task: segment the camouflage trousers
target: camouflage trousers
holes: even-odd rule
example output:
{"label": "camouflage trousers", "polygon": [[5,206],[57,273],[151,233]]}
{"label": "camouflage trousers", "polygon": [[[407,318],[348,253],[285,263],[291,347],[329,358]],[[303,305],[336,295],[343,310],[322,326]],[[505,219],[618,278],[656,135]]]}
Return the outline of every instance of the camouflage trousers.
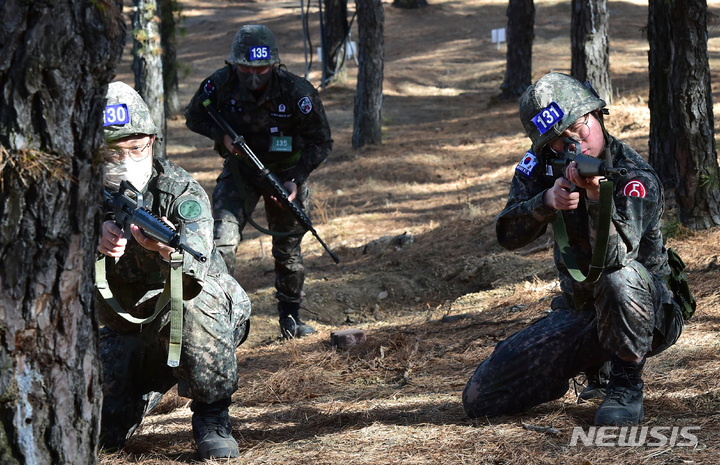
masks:
{"label": "camouflage trousers", "polygon": [[663,281],[652,278],[641,264],[634,262],[622,269],[605,271],[594,288],[594,311],[576,311],[569,296],[558,296],[552,302],[552,313],[497,344],[492,354],[479,365],[465,387],[462,398],[465,411],[472,418],[522,412],[542,403],[560,398],[568,391],[570,378],[599,366],[614,354],[618,356],[650,356],[658,354],[676,342],[683,328],[683,322],[679,307],[672,299]]}
{"label": "camouflage trousers", "polygon": [[[236,262],[236,253],[237,247],[242,238],[242,232],[248,221],[245,215],[251,215],[258,203],[261,196],[264,197],[265,214],[269,230],[282,235],[272,236],[272,253],[275,264],[275,279],[276,297],[279,302],[298,303],[302,302],[305,272],[301,250],[302,236],[306,231],[289,212],[274,201],[254,183],[238,173],[234,175],[226,162],[224,168],[217,180],[217,184],[213,192],[214,239],[218,250],[224,259],[230,273],[233,274]],[[298,188],[298,200],[306,214],[310,215],[310,191],[306,184],[300,184]]]}
{"label": "camouflage trousers", "polygon": [[[108,449],[121,448],[138,426],[146,414],[155,407],[165,393],[177,383],[179,395],[205,403],[210,403],[231,397],[238,387],[238,376],[235,350],[247,337],[251,307],[249,299],[245,292],[228,273],[206,278],[202,291],[194,298],[184,302],[184,314],[181,357],[179,366],[174,368],[167,366],[170,315],[167,310],[147,325],[114,324],[119,317],[100,298],[98,304],[99,318],[107,325],[100,329],[100,352],[103,369],[103,401],[101,431],[101,445]],[[143,303],[143,307],[154,307],[156,296]]]}

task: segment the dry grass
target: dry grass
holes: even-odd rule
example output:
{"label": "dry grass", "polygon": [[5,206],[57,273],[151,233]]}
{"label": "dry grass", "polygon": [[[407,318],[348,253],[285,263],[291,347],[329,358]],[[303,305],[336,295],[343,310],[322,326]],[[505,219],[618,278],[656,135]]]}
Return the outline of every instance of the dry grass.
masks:
{"label": "dry grass", "polygon": [[[473,371],[499,341],[543,316],[558,288],[546,237],[518,252],[503,251],[494,238],[493,216],[502,208],[515,164],[528,145],[517,118],[517,104],[495,102],[504,73],[505,51],[490,43],[490,29],[505,26],[506,1],[434,1],[423,11],[400,11],[385,3],[384,144],[355,151],[350,148],[355,65],[349,68],[349,82],[328,87],[322,94],[336,141],[332,157],[312,176],[316,229],[342,260],[335,266],[310,236],[303,243],[307,270],[305,314],[319,332],[305,340],[278,342],[268,239],[247,228],[236,277],[253,299],[253,330],[248,342],[237,351],[241,378],[231,411],[233,433],[240,445],[241,458],[217,463],[322,465],[327,464],[720,464],[718,428],[720,421],[719,307],[720,231],[686,232],[668,241],[687,262],[690,280],[698,301],[698,312],[676,345],[647,363],[645,426],[700,426],[697,447],[611,447],[569,446],[573,428],[592,426],[596,404],[578,404],[572,387],[564,397],[523,414],[472,421],[463,413],[460,394]],[[265,22],[277,33],[282,59],[296,72],[304,68],[298,5],[288,2],[184,2],[187,34],[180,42],[179,56],[190,65],[190,75],[181,82],[181,93],[188,99],[201,79],[223,62],[233,34],[242,23]],[[640,30],[647,20],[647,3],[611,2],[611,63],[616,93],[608,122],[610,130],[647,155],[647,43]],[[101,455],[99,463],[157,465],[196,463],[187,400],[170,393],[145,421],[121,453]],[[569,2],[536,1],[535,76],[551,70],[569,71]],[[210,192],[221,164],[204,139],[186,131],[182,118],[169,120],[169,157],[190,170]],[[331,331],[351,325],[366,330],[367,343],[342,351],[329,345]],[[406,232],[415,238],[411,245],[369,248],[365,245]],[[710,29],[711,68],[717,69],[718,29]],[[318,84],[317,66],[309,78]],[[718,1],[709,4],[717,14]],[[713,72],[714,88],[720,80]]]}

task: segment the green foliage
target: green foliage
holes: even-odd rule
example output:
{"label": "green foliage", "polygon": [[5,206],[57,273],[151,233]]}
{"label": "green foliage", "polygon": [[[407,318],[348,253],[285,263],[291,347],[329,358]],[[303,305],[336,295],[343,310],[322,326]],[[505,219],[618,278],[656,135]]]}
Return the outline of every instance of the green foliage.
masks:
{"label": "green foliage", "polygon": [[688,237],[692,235],[692,231],[683,225],[680,221],[678,215],[673,215],[668,218],[663,218],[661,226],[661,232],[662,232],[664,241],[670,238],[674,238],[680,240]]}
{"label": "green foliage", "polygon": [[699,173],[699,186],[706,190],[717,190],[720,186],[720,180],[717,171],[713,173],[709,173],[704,170]]}

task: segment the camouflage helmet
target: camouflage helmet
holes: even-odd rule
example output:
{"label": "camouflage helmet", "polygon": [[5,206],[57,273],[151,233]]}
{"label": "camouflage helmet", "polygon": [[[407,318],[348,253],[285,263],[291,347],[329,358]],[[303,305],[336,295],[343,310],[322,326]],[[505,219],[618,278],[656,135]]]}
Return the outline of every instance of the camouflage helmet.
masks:
{"label": "camouflage helmet", "polygon": [[584,85],[572,76],[560,73],[549,73],[527,88],[521,97],[519,108],[520,118],[526,133],[530,137],[534,153],[539,154],[546,144],[552,140],[561,136],[564,131],[582,116],[593,111],[604,108],[606,104],[589,85]]}
{"label": "camouflage helmet", "polygon": [[130,86],[122,82],[114,82],[109,84],[106,96],[107,100],[104,115],[104,128],[106,140],[112,142],[130,136],[139,134],[156,135],[158,131],[157,127],[152,119],[148,106],[139,94]]}
{"label": "camouflage helmet", "polygon": [[280,63],[279,54],[275,37],[269,28],[263,25],[244,25],[236,34],[233,41],[229,58],[228,63],[251,67],[260,67],[269,66]]}

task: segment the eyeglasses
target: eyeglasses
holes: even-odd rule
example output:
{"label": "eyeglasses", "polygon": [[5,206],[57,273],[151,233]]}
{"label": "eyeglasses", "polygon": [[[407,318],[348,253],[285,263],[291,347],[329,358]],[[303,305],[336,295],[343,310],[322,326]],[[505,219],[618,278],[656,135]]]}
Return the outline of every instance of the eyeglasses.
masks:
{"label": "eyeglasses", "polygon": [[566,129],[566,131],[572,139],[581,142],[585,140],[589,137],[590,133],[589,122],[589,118],[590,114],[588,113],[579,119],[572,125]]}
{"label": "eyeglasses", "polygon": [[133,147],[126,148],[116,147],[112,147],[109,152],[112,158],[118,161],[122,160],[123,158],[127,157],[134,161],[139,162],[144,160],[150,155],[150,151],[145,150],[153,143],[154,139],[152,136],[147,143],[142,147],[137,146]]}

